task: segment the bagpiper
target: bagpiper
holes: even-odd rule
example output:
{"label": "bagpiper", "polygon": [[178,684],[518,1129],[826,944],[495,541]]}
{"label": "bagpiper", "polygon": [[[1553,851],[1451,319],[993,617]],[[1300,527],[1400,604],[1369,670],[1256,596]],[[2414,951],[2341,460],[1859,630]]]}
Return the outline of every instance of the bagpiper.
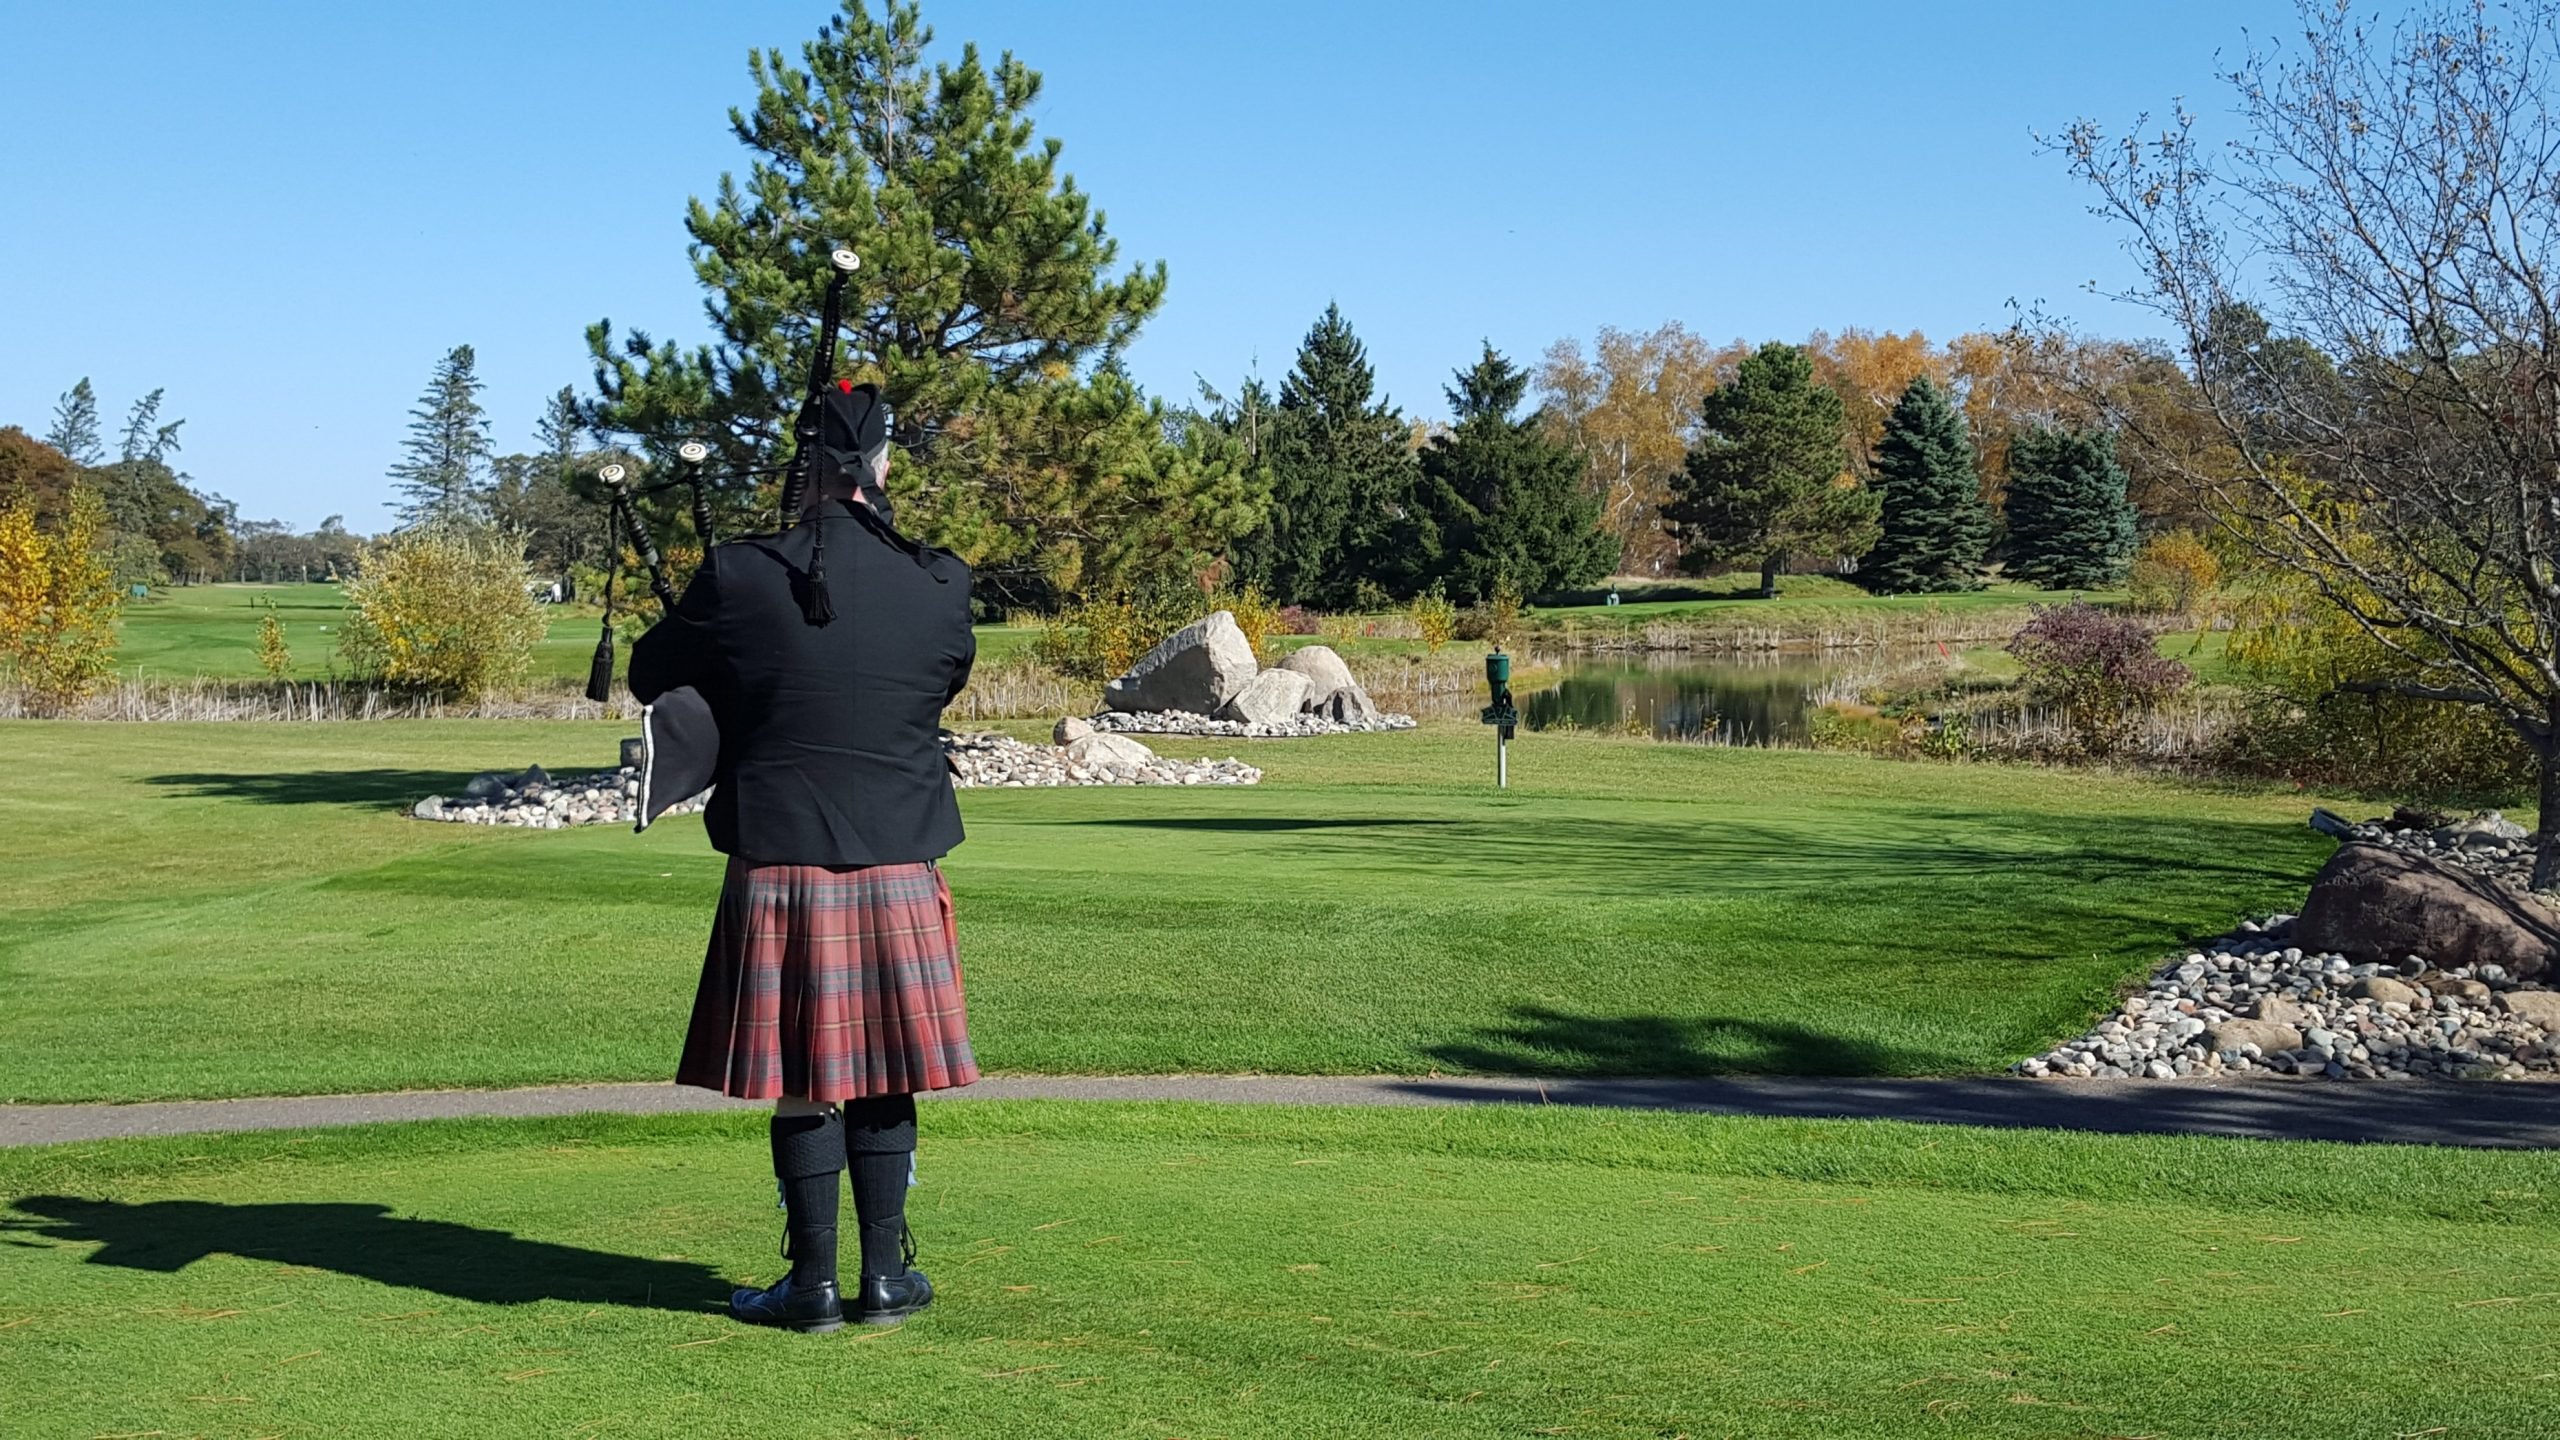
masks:
{"label": "bagpiper", "polygon": [[[919,544],[896,530],[887,494],[888,416],[876,388],[830,383],[803,446],[809,481],[796,526],[711,547],[677,605],[633,647],[629,684],[643,704],[668,699],[706,710],[717,735],[705,827],[728,863],[676,1081],[775,1105],[769,1140],[785,1215],[787,1274],[768,1287],[737,1289],[728,1309],[739,1320],[809,1332],[902,1321],[932,1301],[904,1216],[916,1142],[916,1094],[971,1084],[979,1075],[968,1035],[950,890],[937,862],[964,838],[939,728],[942,712],[966,684],[974,660],[969,569],[950,553]],[[859,1283],[844,1296],[837,1272],[840,1177],[849,1171],[859,1234]]]}

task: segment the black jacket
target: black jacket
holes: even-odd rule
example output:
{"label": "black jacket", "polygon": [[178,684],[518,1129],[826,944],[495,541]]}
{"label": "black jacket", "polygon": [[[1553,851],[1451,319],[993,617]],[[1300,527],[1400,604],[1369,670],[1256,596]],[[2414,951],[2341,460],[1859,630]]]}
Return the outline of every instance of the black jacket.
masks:
{"label": "black jacket", "polygon": [[[705,823],[715,848],[759,862],[857,866],[932,860],[944,855],[964,837],[939,734],[941,712],[965,685],[975,657],[967,567],[957,557],[907,541],[866,509],[829,501],[820,518],[776,535],[753,537],[713,547],[673,613],[637,641],[630,665],[631,692],[645,704],[680,686],[701,691],[719,723],[720,753]],[[806,583],[816,525],[825,525],[824,571],[836,619],[822,627],[807,624],[794,587]]]}

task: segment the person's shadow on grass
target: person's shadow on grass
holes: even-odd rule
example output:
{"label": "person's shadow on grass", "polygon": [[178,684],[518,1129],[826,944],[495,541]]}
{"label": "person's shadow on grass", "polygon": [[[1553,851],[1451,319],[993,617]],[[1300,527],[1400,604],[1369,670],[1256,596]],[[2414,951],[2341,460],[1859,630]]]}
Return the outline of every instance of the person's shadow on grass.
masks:
{"label": "person's shadow on grass", "polygon": [[32,1223],[0,1218],[0,1227],[64,1242],[100,1242],[87,1262],[171,1274],[214,1253],[319,1269],[475,1302],[507,1305],[554,1300],[698,1313],[725,1304],[732,1285],[705,1266],[687,1262],[645,1259],[556,1244],[442,1220],[394,1217],[385,1206],[366,1203],[225,1204],[191,1199],[130,1203],[44,1194],[10,1201],[16,1211],[41,1218]]}

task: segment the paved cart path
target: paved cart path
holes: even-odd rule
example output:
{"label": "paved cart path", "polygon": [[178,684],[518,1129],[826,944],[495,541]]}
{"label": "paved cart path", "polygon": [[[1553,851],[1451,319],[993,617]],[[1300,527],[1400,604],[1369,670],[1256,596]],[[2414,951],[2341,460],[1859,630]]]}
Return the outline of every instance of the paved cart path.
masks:
{"label": "paved cart path", "polygon": [[[2560,1148],[2560,1084],[2282,1081],[2068,1081],[1997,1078],[1865,1079],[1746,1077],[1712,1079],[1200,1076],[1080,1077],[995,1077],[933,1099],[938,1104],[980,1099],[1155,1100],[1332,1105],[1558,1104],[1794,1118],[1857,1118],[2098,1132],[2411,1143],[2507,1148]],[[119,1104],[0,1105],[0,1146],[449,1118],[661,1113],[762,1107],[689,1089],[650,1083]]]}

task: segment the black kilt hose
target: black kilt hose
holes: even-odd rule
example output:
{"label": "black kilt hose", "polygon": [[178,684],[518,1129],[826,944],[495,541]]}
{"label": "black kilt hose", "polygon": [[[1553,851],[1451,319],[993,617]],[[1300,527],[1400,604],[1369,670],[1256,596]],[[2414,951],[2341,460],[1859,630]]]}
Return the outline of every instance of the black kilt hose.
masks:
{"label": "black kilt hose", "polygon": [[[966,683],[975,649],[969,618],[967,567],[946,553],[913,544],[867,510],[831,501],[820,515],[786,532],[714,546],[677,607],[634,646],[631,689],[644,703],[681,686],[700,691],[717,721],[719,753],[705,825],[715,847],[731,855],[676,1079],[752,1100],[796,1096],[823,1103],[950,1088],[975,1081],[949,888],[935,862],[961,840],[960,818],[940,740],[941,711]],[[836,618],[809,624],[799,591],[816,574]]]}

